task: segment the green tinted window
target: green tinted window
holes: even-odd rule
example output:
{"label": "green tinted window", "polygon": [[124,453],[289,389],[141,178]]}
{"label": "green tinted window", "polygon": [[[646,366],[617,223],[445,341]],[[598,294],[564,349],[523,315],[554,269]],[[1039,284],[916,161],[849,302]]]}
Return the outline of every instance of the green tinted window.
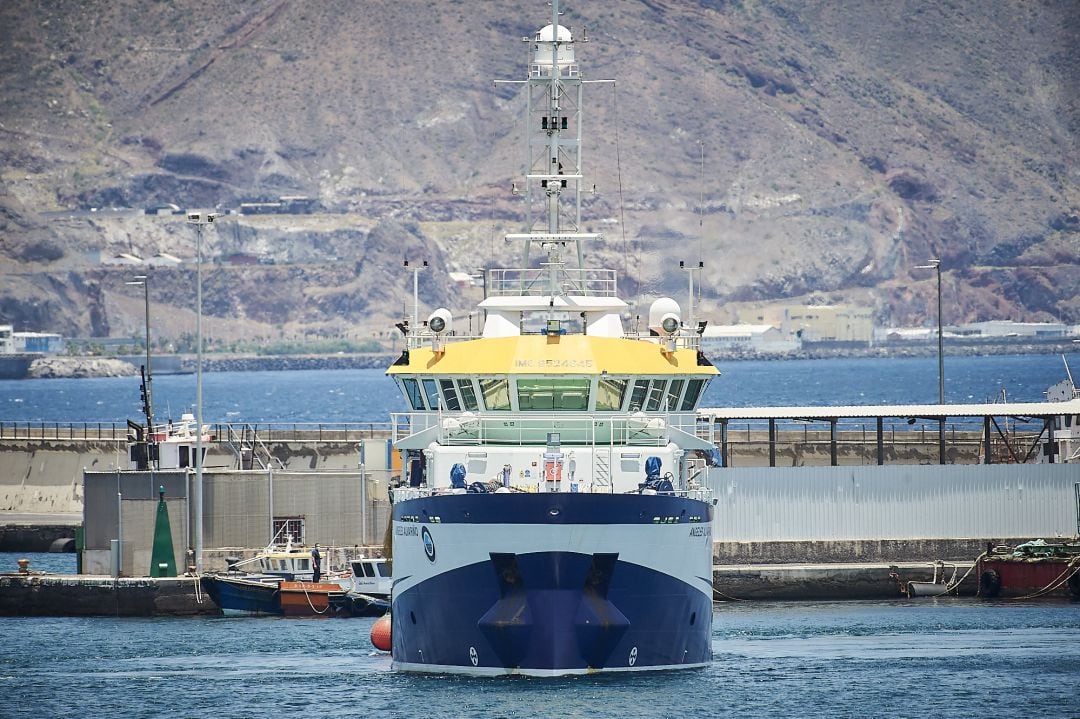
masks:
{"label": "green tinted window", "polygon": [[439,399],[437,386],[434,379],[423,379],[422,382],[429,409],[435,410],[439,409]]}
{"label": "green tinted window", "polygon": [[445,404],[445,408],[450,411],[459,411],[461,408],[458,399],[453,380],[444,379],[439,382]]}
{"label": "green tinted window", "polygon": [[416,379],[408,378],[402,379],[406,397],[412,409],[419,410],[423,410],[424,406],[420,391],[419,384]]}
{"label": "green tinted window", "polygon": [[508,380],[504,379],[488,379],[484,380],[480,380],[480,386],[484,401],[485,407],[489,410],[502,411],[511,409],[510,404],[508,384]]}
{"label": "green tinted window", "polygon": [[668,392],[666,404],[664,408],[668,411],[677,411],[679,406],[679,400],[685,380],[673,380],[670,384]]}
{"label": "green tinted window", "polygon": [[665,388],[668,383],[664,380],[654,380],[651,385],[648,395],[645,411],[650,412],[655,412],[660,410]]}
{"label": "green tinted window", "polygon": [[639,411],[643,409],[649,384],[649,380],[638,380],[635,384],[631,398],[629,408],[631,412]]}
{"label": "green tinted window", "polygon": [[459,380],[458,384],[460,391],[461,402],[465,410],[470,411],[478,411],[478,405],[472,380]]}
{"label": "green tinted window", "polygon": [[616,411],[621,408],[628,380],[602,377],[598,383],[598,392],[596,402],[596,411]]}
{"label": "green tinted window", "polygon": [[518,378],[517,383],[518,406],[521,411],[545,411],[588,410],[589,390],[592,382],[588,379],[550,378]]}
{"label": "green tinted window", "polygon": [[688,384],[680,410],[683,411],[688,411],[695,408],[700,394],[705,383],[704,379],[691,379]]}

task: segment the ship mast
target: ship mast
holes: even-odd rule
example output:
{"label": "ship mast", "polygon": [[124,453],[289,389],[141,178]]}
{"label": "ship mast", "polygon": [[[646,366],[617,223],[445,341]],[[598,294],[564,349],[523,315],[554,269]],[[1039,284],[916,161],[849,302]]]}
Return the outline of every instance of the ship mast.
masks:
{"label": "ship mast", "polygon": [[[552,23],[536,33],[532,42],[527,93],[526,171],[525,190],[527,205],[526,221],[522,233],[508,234],[506,240],[524,241],[524,266],[529,268],[533,244],[538,244],[546,257],[541,263],[545,271],[548,295],[588,294],[584,284],[566,274],[563,251],[567,243],[574,243],[578,270],[583,268],[583,241],[599,239],[599,234],[581,232],[581,201],[583,177],[581,171],[582,96],[584,83],[574,56],[574,41],[570,31],[559,25],[559,2],[552,0]],[[564,195],[569,195],[573,202],[564,202]]]}

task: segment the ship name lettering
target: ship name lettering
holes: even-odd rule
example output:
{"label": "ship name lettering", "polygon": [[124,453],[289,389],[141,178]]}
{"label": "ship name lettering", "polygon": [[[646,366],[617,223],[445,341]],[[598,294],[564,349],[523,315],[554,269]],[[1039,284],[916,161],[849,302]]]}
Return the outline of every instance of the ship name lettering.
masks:
{"label": "ship name lettering", "polygon": [[395,534],[398,536],[419,536],[419,531],[416,526],[402,526],[398,525],[400,526],[395,527]]}
{"label": "ship name lettering", "polygon": [[572,358],[565,358],[561,359],[515,359],[515,368],[523,369],[550,368],[592,368],[594,365],[594,359]]}
{"label": "ship name lettering", "polygon": [[706,527],[702,526],[696,526],[690,528],[690,532],[689,536],[693,537],[702,536],[706,536]]}

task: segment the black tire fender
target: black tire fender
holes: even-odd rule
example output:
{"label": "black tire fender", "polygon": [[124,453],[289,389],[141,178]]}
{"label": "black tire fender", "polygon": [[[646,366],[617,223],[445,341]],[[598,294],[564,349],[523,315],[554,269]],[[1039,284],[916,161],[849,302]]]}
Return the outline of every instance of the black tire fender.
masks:
{"label": "black tire fender", "polygon": [[1001,587],[1001,579],[999,573],[995,570],[991,569],[987,569],[980,574],[979,585],[979,592],[983,597],[993,598],[999,595]]}
{"label": "black tire fender", "polygon": [[1080,567],[1069,577],[1067,584],[1070,595],[1074,597],[1080,597]]}

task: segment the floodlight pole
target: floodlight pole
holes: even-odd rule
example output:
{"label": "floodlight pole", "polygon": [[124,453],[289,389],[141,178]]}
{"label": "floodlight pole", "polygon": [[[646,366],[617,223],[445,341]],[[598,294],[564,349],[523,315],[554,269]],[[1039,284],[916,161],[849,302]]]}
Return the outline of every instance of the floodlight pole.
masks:
{"label": "floodlight pole", "polygon": [[195,530],[194,545],[196,573],[201,573],[203,568],[203,427],[202,376],[203,354],[202,313],[202,244],[203,226],[212,223],[218,214],[206,212],[189,212],[187,216],[188,221],[196,226],[196,259],[197,271],[196,294],[196,332],[197,354],[196,379],[196,454],[195,460],[196,480],[193,490],[193,502],[195,506]]}
{"label": "floodlight pole", "polygon": [[916,269],[934,269],[936,273],[937,289],[937,330],[938,352],[938,374],[939,404],[944,404],[944,381],[943,348],[942,307],[942,290],[941,267],[941,259],[935,258],[928,261],[926,265],[917,266]]}
{"label": "floodlight pole", "polygon": [[135,286],[143,285],[144,291],[146,359],[145,371],[145,412],[147,423],[147,445],[152,444],[153,424],[152,386],[151,353],[151,346],[149,288],[148,275],[139,275],[124,284]]}

